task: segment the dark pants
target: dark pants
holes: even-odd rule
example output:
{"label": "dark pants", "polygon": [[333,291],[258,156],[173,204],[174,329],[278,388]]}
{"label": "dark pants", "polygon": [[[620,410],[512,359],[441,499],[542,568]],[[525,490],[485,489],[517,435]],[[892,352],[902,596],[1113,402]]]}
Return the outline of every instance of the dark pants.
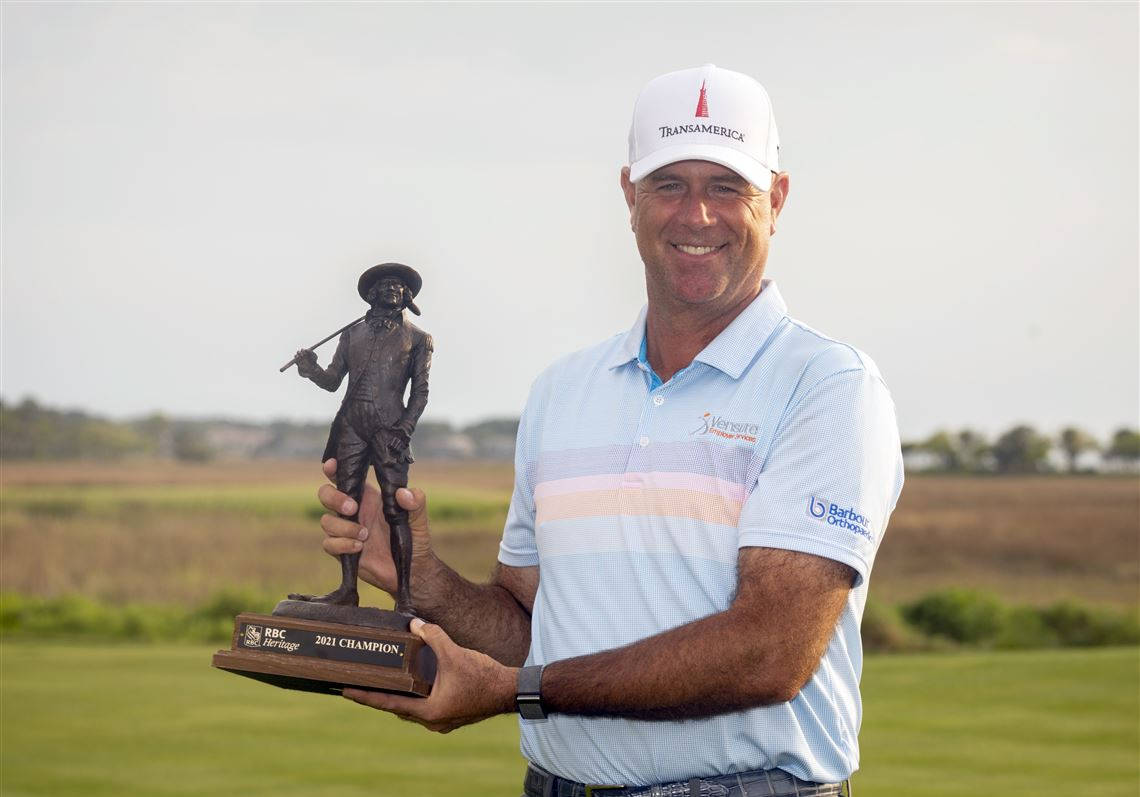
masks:
{"label": "dark pants", "polygon": [[654,786],[599,788],[556,777],[532,764],[527,769],[522,797],[839,797],[842,784],[825,784],[803,781],[782,770],[761,770],[733,775],[699,778]]}
{"label": "dark pants", "polygon": [[[337,465],[336,482],[338,490],[353,498],[359,507],[369,467],[374,468],[380,488],[384,517],[390,528],[390,544],[398,578],[397,609],[401,611],[410,610],[410,591],[407,576],[410,572],[412,544],[407,512],[397,504],[395,496],[397,489],[407,486],[409,466],[412,459],[406,448],[393,450],[400,434],[382,423],[374,406],[368,402],[350,402],[338,418],[336,450]],[[355,582],[360,554],[341,556],[342,570],[346,581]],[[358,514],[351,519],[358,521]]]}

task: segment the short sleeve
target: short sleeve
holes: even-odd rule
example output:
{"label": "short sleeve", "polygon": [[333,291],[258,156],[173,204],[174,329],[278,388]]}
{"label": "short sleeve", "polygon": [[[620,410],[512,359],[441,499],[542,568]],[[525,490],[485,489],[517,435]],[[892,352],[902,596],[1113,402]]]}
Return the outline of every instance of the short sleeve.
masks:
{"label": "short sleeve", "polygon": [[878,374],[859,367],[827,376],[811,387],[789,409],[778,430],[755,485],[743,506],[739,526],[739,545],[780,548],[801,551],[843,562],[858,572],[857,585],[869,576],[874,557],[902,488],[903,474],[901,451],[893,401]]}
{"label": "short sleeve", "polygon": [[506,566],[521,567],[535,566],[540,563],[535,534],[535,518],[534,485],[536,469],[537,443],[533,427],[536,414],[533,410],[534,390],[520,421],[516,441],[514,462],[515,480],[513,493],[500,545],[498,561]]}

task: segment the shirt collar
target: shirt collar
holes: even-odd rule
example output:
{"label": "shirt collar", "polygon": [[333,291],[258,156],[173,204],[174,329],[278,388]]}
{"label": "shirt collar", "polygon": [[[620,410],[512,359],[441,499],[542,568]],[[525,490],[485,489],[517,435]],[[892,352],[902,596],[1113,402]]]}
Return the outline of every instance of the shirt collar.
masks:
{"label": "shirt collar", "polygon": [[[738,379],[755,357],[757,352],[787,315],[787,307],[773,279],[763,279],[759,295],[712,341],[694,359],[716,368],[734,379]],[[606,365],[612,369],[637,360],[645,337],[647,310],[647,304],[641,310],[634,324],[621,339]]]}

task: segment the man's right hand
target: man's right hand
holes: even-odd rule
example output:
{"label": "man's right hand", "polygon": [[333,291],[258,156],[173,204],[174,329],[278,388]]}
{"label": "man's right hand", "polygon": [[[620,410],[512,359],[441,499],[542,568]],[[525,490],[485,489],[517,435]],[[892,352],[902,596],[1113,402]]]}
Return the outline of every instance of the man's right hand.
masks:
{"label": "man's right hand", "polygon": [[[355,501],[331,484],[322,485],[317,492],[322,505],[332,513],[323,514],[320,523],[326,536],[322,544],[324,550],[335,557],[344,554],[360,553],[359,574],[362,579],[394,596],[396,589],[396,574],[389,543],[389,527],[383,516],[379,491],[366,482],[357,522],[341,516],[351,517],[357,510]],[[432,555],[425,494],[419,489],[400,488],[396,494],[397,503],[408,512],[413,541],[412,582],[415,583],[417,564],[427,561]],[[322,469],[329,481],[335,480],[336,459],[324,461]]]}
{"label": "man's right hand", "polygon": [[299,375],[304,378],[311,378],[319,374],[320,370],[315,352],[310,349],[301,349],[296,352],[295,358],[297,365],[297,370]]}

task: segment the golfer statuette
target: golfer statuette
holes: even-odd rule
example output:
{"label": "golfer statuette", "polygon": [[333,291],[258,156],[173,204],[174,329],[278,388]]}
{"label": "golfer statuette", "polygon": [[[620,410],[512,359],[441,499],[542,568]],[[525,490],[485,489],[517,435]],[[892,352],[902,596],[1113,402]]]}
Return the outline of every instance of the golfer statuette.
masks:
{"label": "golfer statuette", "polygon": [[[405,320],[405,309],[421,314],[414,302],[423,282],[416,270],[402,264],[386,263],[368,268],[358,280],[358,294],[371,306],[367,314],[306,349],[301,349],[280,371],[296,364],[299,375],[326,390],[337,391],[347,374],[348,390],[332,425],[322,461],[336,457],[336,488],[353,498],[359,510],[369,467],[376,473],[397,576],[396,611],[360,607],[357,588],[360,553],[340,555],[341,584],[332,591],[318,596],[292,594],[278,604],[271,616],[244,613],[236,618],[232,650],[215,654],[214,666],[289,688],[335,693],[346,685],[426,695],[434,678],[435,656],[408,628],[411,617],[410,586],[412,539],[407,513],[396,501],[396,490],[407,486],[411,436],[427,402],[432,337]],[[339,334],[339,342],[328,367],[320,367],[314,349]]]}

